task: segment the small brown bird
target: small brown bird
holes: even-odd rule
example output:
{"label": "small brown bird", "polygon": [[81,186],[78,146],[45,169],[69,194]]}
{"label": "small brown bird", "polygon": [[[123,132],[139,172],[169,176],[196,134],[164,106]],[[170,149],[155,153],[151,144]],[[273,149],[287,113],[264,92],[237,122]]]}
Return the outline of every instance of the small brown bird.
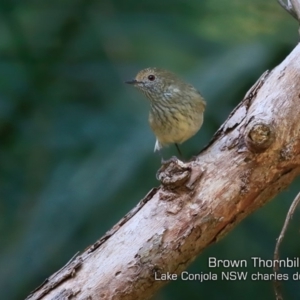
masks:
{"label": "small brown bird", "polygon": [[143,92],[150,101],[151,108],[149,115],[149,120],[150,126],[156,137],[156,142],[154,151],[160,151],[162,147],[174,143],[181,155],[178,145],[195,135],[201,127],[203,122],[203,115],[206,105],[206,103],[200,93],[191,85],[183,81],[171,72],[163,69],[155,68],[147,68],[139,72],[134,79],[126,82],[133,85],[138,89]]}

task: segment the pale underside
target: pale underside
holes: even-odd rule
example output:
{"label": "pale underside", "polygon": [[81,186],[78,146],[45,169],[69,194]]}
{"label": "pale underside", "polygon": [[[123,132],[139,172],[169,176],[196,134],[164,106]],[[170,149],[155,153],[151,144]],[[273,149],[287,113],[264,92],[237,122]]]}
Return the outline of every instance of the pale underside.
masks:
{"label": "pale underside", "polygon": [[166,115],[160,116],[151,109],[149,116],[149,122],[152,129],[156,137],[156,141],[154,151],[160,151],[164,147],[170,144],[174,144],[175,143],[180,144],[184,142],[193,136],[198,132],[202,125],[203,121],[203,105],[199,105],[198,107],[193,107],[193,114],[190,113],[190,107],[186,107],[186,109],[181,109],[180,110],[175,109]]}

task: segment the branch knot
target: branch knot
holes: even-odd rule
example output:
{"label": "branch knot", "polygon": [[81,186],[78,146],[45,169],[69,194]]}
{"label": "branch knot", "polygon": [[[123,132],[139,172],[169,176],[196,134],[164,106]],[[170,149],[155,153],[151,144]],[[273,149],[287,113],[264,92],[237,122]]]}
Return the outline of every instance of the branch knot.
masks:
{"label": "branch knot", "polygon": [[163,163],[161,167],[158,171],[156,176],[159,181],[165,186],[169,187],[170,189],[174,189],[181,186],[186,182],[187,182],[191,175],[191,168],[189,163],[185,163],[179,160],[175,157],[172,157],[171,159]]}
{"label": "branch knot", "polygon": [[275,134],[273,129],[271,125],[266,123],[262,121],[255,120],[250,122],[246,129],[245,136],[245,140],[247,148],[252,152],[256,152],[257,153],[265,151],[273,143]]}

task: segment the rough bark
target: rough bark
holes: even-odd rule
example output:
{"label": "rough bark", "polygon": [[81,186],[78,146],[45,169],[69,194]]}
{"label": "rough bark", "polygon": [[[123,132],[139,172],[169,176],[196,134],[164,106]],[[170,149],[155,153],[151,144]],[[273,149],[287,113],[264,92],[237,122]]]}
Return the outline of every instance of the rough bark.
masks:
{"label": "rough bark", "polygon": [[161,167],[158,176],[162,183],[159,188],[151,190],[143,200],[102,238],[58,272],[50,277],[45,283],[30,295],[27,299],[146,299],[167,282],[155,280],[155,276],[169,272],[173,274],[181,272],[207,247],[221,238],[249,214],[263,205],[282,190],[287,187],[300,172],[300,48],[299,44],[284,61],[268,74],[264,74],[252,88],[215,135],[212,141],[196,158],[186,164],[175,160]]}

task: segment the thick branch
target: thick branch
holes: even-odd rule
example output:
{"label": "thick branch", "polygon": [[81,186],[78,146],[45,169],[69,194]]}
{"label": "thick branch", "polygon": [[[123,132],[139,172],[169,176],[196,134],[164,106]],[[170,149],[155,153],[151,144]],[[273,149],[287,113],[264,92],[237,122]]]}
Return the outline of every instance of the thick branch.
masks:
{"label": "thick branch", "polygon": [[263,205],[282,190],[287,187],[300,172],[300,48],[299,44],[288,57],[267,76],[258,81],[242,102],[218,131],[210,145],[192,161],[188,163],[174,161],[163,167],[157,175],[163,183],[158,189],[153,189],[139,205],[126,216],[104,237],[56,274],[49,278],[47,282],[35,291],[28,299],[70,299],[110,299],[144,299],[150,296],[166,282],[155,280],[155,276],[167,273],[180,273],[207,247],[221,238],[249,214]]}
{"label": "thick branch", "polygon": [[286,4],[284,0],[278,0],[279,4],[289,13],[299,22],[300,22],[300,4],[299,0],[287,0]]}

